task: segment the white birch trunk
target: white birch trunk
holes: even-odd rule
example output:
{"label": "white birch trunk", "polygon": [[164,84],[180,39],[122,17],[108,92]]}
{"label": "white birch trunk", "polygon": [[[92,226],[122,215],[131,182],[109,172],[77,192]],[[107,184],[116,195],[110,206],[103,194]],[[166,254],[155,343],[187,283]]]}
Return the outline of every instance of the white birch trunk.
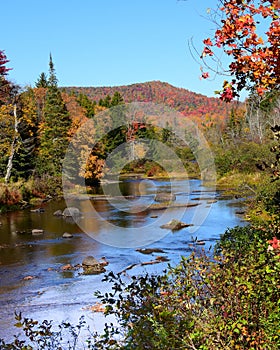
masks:
{"label": "white birch trunk", "polygon": [[17,107],[15,103],[13,112],[14,116],[14,137],[12,142],[11,147],[10,155],[8,160],[5,178],[5,182],[6,184],[8,183],[10,178],[13,165],[13,160],[16,149],[16,146],[18,138],[18,126],[19,122],[17,116]]}

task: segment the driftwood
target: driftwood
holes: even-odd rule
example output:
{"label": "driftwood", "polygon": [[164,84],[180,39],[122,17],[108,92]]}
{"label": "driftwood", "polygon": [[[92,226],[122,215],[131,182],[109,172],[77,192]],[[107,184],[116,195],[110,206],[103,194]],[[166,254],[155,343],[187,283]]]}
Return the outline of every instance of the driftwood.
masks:
{"label": "driftwood", "polygon": [[194,207],[200,205],[200,203],[185,203],[187,204],[181,203],[157,203],[155,204],[151,204],[148,209],[149,210],[162,210],[172,208],[185,208]]}
{"label": "driftwood", "polygon": [[159,256],[154,260],[148,261],[140,263],[137,264],[137,263],[132,264],[127,267],[117,274],[121,274],[126,273],[126,271],[130,270],[135,267],[140,266],[152,265],[157,264],[162,262],[166,262],[170,260],[169,259],[163,256]]}
{"label": "driftwood", "polygon": [[136,251],[141,253],[144,254],[160,253],[164,253],[164,251],[162,249],[158,248],[146,248],[142,249],[136,249]]}

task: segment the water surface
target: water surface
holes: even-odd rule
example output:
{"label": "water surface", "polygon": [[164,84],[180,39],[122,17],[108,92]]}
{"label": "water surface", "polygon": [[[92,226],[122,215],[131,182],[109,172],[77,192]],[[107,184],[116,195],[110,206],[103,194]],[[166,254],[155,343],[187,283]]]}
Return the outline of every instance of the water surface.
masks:
{"label": "water surface", "polygon": [[[153,260],[159,255],[167,257],[173,265],[179,262],[182,255],[187,255],[195,248],[191,245],[195,238],[205,242],[204,248],[207,249],[215,244],[220,235],[228,228],[242,224],[242,218],[235,214],[240,204],[237,200],[221,200],[220,194],[214,189],[204,187],[199,180],[177,180],[173,182],[156,180],[150,181],[127,179],[124,183],[109,185],[105,192],[110,193],[110,202],[101,197],[88,201],[81,198],[71,198],[71,205],[78,207],[83,215],[78,225],[73,221],[53,216],[54,211],[67,207],[64,200],[52,201],[41,206],[46,210],[42,213],[33,213],[29,209],[6,214],[0,216],[0,301],[1,305],[0,324],[0,337],[9,338],[18,331],[11,326],[14,322],[14,310],[22,311],[25,316],[40,320],[52,319],[58,322],[64,320],[76,322],[82,313],[92,327],[98,330],[102,328],[103,320],[102,315],[85,310],[97,301],[94,295],[95,290],[107,291],[111,287],[101,282],[102,275],[83,275],[80,268],[68,271],[63,271],[63,266],[70,264],[74,266],[81,263],[85,256],[93,255],[97,260],[105,256],[108,262],[107,271],[120,272],[130,265]],[[165,210],[151,210],[150,205],[154,204],[155,193],[172,191],[176,194],[176,203],[198,203],[197,207],[183,208],[173,208]],[[161,273],[167,266],[167,262],[154,265],[137,266],[126,272],[130,275],[148,272]],[[159,227],[173,218],[177,218],[194,226],[177,231],[164,230]],[[150,248],[161,248],[165,253],[145,255],[135,250],[143,245]],[[40,236],[33,236],[29,233],[35,228],[44,229],[44,234]],[[64,232],[73,233],[73,238],[67,239],[61,238]],[[127,196],[125,200],[120,199],[120,194]]]}

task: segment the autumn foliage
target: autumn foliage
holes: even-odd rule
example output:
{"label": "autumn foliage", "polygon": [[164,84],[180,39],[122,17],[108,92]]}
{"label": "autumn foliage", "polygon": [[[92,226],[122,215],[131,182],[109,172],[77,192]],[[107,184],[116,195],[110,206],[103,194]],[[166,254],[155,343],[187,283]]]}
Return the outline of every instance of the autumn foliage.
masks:
{"label": "autumn foliage", "polygon": [[0,76],[3,76],[7,74],[10,69],[6,67],[6,63],[10,62],[9,61],[6,56],[4,52],[0,50]]}
{"label": "autumn foliage", "polygon": [[77,94],[81,93],[88,96],[92,100],[97,102],[101,99],[104,100],[109,95],[113,95],[118,91],[121,95],[125,103],[136,102],[151,102],[159,104],[165,104],[186,116],[200,122],[203,120],[206,114],[210,115],[213,119],[225,119],[230,113],[230,107],[217,98],[210,98],[201,94],[196,93],[183,88],[179,88],[171,85],[165,82],[157,81],[149,81],[151,82],[137,83],[125,86],[101,87],[68,87],[65,89],[67,93],[73,93]]}
{"label": "autumn foliage", "polygon": [[[226,69],[218,73],[226,73],[232,77],[231,81],[225,81],[223,88],[219,93],[222,100],[231,101],[234,97],[238,97],[241,90],[246,89],[256,92],[261,95],[268,91],[279,89],[280,79],[280,49],[279,45],[280,27],[280,21],[279,14],[280,2],[273,0],[221,0],[219,7],[212,19],[217,25],[213,38],[208,38],[203,41],[204,47],[201,57],[206,70],[211,69],[211,63],[207,62],[210,57],[216,64],[218,61],[218,51],[223,50],[226,55],[229,56],[231,61]],[[202,69],[202,78],[207,78],[210,76],[209,72]]]}

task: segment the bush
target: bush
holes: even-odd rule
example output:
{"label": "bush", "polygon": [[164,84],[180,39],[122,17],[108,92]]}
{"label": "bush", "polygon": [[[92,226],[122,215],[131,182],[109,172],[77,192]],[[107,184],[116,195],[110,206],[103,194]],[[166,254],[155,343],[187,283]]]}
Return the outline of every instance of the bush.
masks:
{"label": "bush", "polygon": [[[211,350],[224,349],[266,349],[277,350],[280,346],[280,335],[279,331],[280,317],[279,309],[280,291],[280,259],[277,251],[268,250],[267,240],[275,234],[276,225],[263,228],[243,227],[227,231],[218,247],[218,254],[215,258],[211,258],[205,254],[183,257],[180,263],[177,267],[169,269],[168,273],[160,277],[146,275],[140,278],[133,277],[131,283],[127,284],[119,276],[109,275],[105,278],[114,284],[114,293],[105,295],[99,295],[103,303],[107,304],[107,314],[115,313],[121,327],[118,332],[124,334],[122,341],[115,344],[114,349],[207,349]],[[115,334],[113,331],[108,339],[114,339]]]}
{"label": "bush", "polygon": [[273,155],[270,151],[271,144],[268,143],[264,144],[259,144],[252,142],[235,145],[234,144],[226,146],[225,148],[216,148],[215,153],[215,160],[217,173],[222,176],[234,170],[235,171],[246,173],[255,172],[257,168],[256,164],[262,163],[265,159],[268,162],[272,161]]}
{"label": "bush", "polygon": [[2,183],[0,183],[0,213],[6,212],[8,209],[11,210],[16,208],[22,200],[22,195],[20,189],[20,185],[19,187],[17,183],[9,185]]}
{"label": "bush", "polygon": [[62,182],[61,177],[57,177],[46,174],[40,177],[37,177],[32,180],[33,183],[32,188],[32,195],[35,197],[43,198],[47,195],[55,196],[56,195],[61,193],[62,191]]}

